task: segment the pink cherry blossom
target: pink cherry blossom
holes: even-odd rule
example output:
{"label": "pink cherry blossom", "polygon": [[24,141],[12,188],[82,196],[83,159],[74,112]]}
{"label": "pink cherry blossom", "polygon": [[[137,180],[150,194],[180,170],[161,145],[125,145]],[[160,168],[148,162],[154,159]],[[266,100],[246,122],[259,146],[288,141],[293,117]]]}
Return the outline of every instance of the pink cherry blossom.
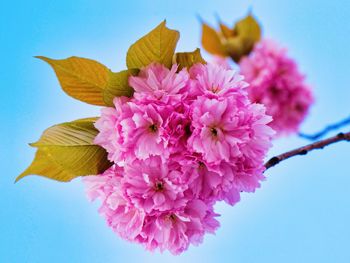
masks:
{"label": "pink cherry blossom", "polygon": [[152,250],[159,248],[162,252],[166,249],[174,254],[178,254],[186,250],[190,244],[199,245],[203,240],[204,233],[214,233],[220,223],[215,219],[219,215],[213,212],[213,203],[207,203],[198,199],[191,199],[185,204],[177,208],[171,207],[161,212],[156,212],[148,213],[142,209],[137,208],[125,196],[125,191],[122,191],[122,168],[116,166],[109,169],[103,174],[96,176],[88,176],[84,178],[87,189],[88,196],[93,200],[97,198],[101,200],[102,204],[99,211],[106,219],[108,225],[119,235],[124,239],[129,241],[143,244],[147,249]]}
{"label": "pink cherry blossom", "polygon": [[129,78],[129,84],[133,87],[135,91],[134,96],[137,99],[152,98],[163,101],[168,102],[168,100],[173,98],[178,99],[182,97],[182,93],[183,89],[187,87],[189,76],[186,69],[182,69],[181,71],[177,73],[178,66],[174,64],[170,70],[162,65],[158,63],[153,63],[146,68],[147,69],[142,70],[138,76],[133,76]]}
{"label": "pink cherry blossom", "polygon": [[167,249],[172,253],[176,255],[181,253],[186,250],[190,244],[197,245],[202,243],[204,234],[207,233],[214,233],[219,226],[219,222],[214,218],[218,216],[218,214],[214,213],[212,205],[204,202],[198,199],[194,199],[188,203],[186,207],[182,209],[173,210],[158,214],[146,217],[143,232],[141,233],[139,241],[145,244],[147,249],[152,250],[158,248],[162,251]]}
{"label": "pink cherry blossom", "polygon": [[305,77],[300,73],[295,61],[288,57],[285,49],[281,48],[273,42],[268,40],[263,40],[255,46],[253,51],[249,56],[242,59],[240,63],[241,72],[245,77],[245,79],[250,85],[248,89],[250,99],[254,102],[265,104],[267,110],[267,114],[271,115],[273,119],[271,126],[277,131],[277,135],[289,134],[297,132],[300,125],[308,113],[310,107],[314,100],[310,89],[304,82]]}
{"label": "pink cherry blossom", "polygon": [[108,225],[123,238],[132,241],[138,236],[142,229],[144,222],[145,214],[142,210],[138,210],[123,197],[121,189],[122,169],[118,167],[114,166],[105,171],[102,175],[96,176],[88,176],[83,178],[86,185],[88,197],[93,200],[97,198],[101,199],[102,203],[99,211],[106,219]]}
{"label": "pink cherry blossom", "polygon": [[114,98],[114,107],[109,107],[102,110],[102,115],[95,125],[99,132],[95,139],[95,143],[101,146],[107,151],[109,159],[114,165],[101,175],[85,177],[89,198],[102,200],[100,212],[105,218],[109,226],[124,239],[141,244],[148,250],[168,250],[174,254],[182,253],[191,245],[199,245],[206,233],[214,233],[219,225],[213,208],[216,202],[225,201],[232,206],[239,201],[241,192],[254,192],[264,178],[264,158],[270,146],[274,131],[268,126],[272,118],[265,114],[265,109],[263,105],[250,102],[246,89],[247,85],[238,73],[222,66],[209,64],[196,64],[189,69],[178,72],[175,64],[170,70],[162,65],[154,63],[140,70],[139,76],[130,77],[129,83],[135,89],[134,98]]}
{"label": "pink cherry blossom", "polygon": [[232,94],[239,93],[243,92],[244,88],[248,86],[247,82],[242,81],[243,77],[234,70],[228,69],[225,66],[213,64],[195,64],[190,70],[190,75],[192,80],[195,80],[191,82],[191,93],[198,95],[204,94],[211,97],[226,96]]}
{"label": "pink cherry blossom", "polygon": [[185,180],[187,180],[189,187],[185,194],[186,195],[192,195],[203,200],[212,201],[214,202],[223,200],[232,206],[240,200],[240,193],[239,189],[235,187],[234,183],[235,179],[235,175],[231,164],[223,161],[219,165],[211,164],[206,164],[202,158],[198,156],[191,156],[193,157],[188,157],[181,162]]}
{"label": "pink cherry blossom", "polygon": [[154,211],[167,211],[184,205],[187,201],[184,197],[183,193],[187,186],[186,184],[182,184],[181,172],[178,164],[163,163],[160,157],[152,157],[144,161],[136,160],[131,163],[126,165],[124,169],[123,190],[127,196],[135,206],[143,210],[147,213]]}
{"label": "pink cherry blossom", "polygon": [[[251,140],[260,133],[253,133],[256,122],[266,125],[271,121],[271,118],[265,115],[264,111],[251,110],[256,106],[252,104],[244,97],[228,97],[221,99],[211,99],[204,97],[200,97],[193,103],[192,124],[194,128],[193,133],[188,142],[190,147],[196,152],[201,153],[206,161],[210,163],[219,163],[223,160],[229,162],[234,158],[245,153],[240,150]],[[264,132],[268,135],[272,135],[273,131],[266,126]],[[265,152],[269,145],[261,150]]]}
{"label": "pink cherry blossom", "polygon": [[[95,143],[104,147],[109,154],[109,159],[119,165],[127,159],[131,160],[138,158],[143,160],[151,156],[167,156],[167,145],[168,141],[165,134],[164,118],[172,112],[172,108],[167,106],[158,106],[151,104],[139,104],[135,101],[130,101],[118,98],[114,100],[115,108],[107,108],[102,110],[102,117],[96,123],[96,127],[101,132],[96,136]],[[110,125],[111,129],[105,129],[106,125]]]}

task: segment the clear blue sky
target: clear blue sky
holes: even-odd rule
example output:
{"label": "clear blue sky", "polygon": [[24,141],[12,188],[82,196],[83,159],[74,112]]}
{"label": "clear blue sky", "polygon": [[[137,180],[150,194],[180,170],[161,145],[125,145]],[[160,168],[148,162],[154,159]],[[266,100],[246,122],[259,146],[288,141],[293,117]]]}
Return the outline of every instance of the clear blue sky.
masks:
{"label": "clear blue sky", "polygon": [[[98,115],[98,108],[75,101],[62,92],[52,71],[46,64],[32,57],[38,55],[60,58],[76,55],[96,59],[115,70],[123,69],[127,49],[130,44],[165,18],[169,26],[182,31],[178,51],[192,50],[199,45],[200,29],[196,14],[200,15],[211,23],[215,23],[214,12],[220,14],[223,20],[231,22],[242,16],[251,8],[263,24],[265,36],[275,39],[288,47],[291,56],[298,60],[303,71],[307,73],[309,82],[314,88],[317,101],[301,130],[308,132],[316,131],[326,124],[344,117],[350,113],[349,104],[350,95],[349,80],[350,4],[347,0],[331,1],[244,1],[240,0],[222,1],[117,1],[67,0],[23,1],[2,1],[0,5],[0,47],[1,125],[1,147],[0,156],[2,171],[0,178],[0,262],[109,262],[295,262],[350,262],[349,246],[350,242],[350,176],[348,167],[350,144],[342,143],[304,157],[295,158],[285,162],[267,172],[268,179],[256,193],[244,195],[241,202],[235,207],[220,205],[216,208],[221,214],[221,227],[215,236],[206,236],[204,244],[198,247],[191,247],[189,251],[176,258],[167,253],[148,253],[139,246],[122,241],[105,224],[104,220],[97,214],[97,204],[88,204],[80,178],[69,184],[59,183],[37,177],[29,177],[14,186],[14,179],[32,160],[35,151],[26,144],[36,140],[44,129],[54,124],[83,117]],[[293,137],[276,141],[272,154],[301,145],[305,141]]]}

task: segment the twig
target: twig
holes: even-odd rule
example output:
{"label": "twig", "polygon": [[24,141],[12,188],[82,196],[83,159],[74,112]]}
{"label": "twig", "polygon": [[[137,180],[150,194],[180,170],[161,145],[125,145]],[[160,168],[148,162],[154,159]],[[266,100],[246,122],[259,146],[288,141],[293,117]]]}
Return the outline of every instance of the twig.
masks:
{"label": "twig", "polygon": [[270,160],[265,163],[266,172],[266,170],[276,165],[281,162],[294,156],[301,155],[305,155],[309,152],[316,149],[321,149],[327,146],[337,142],[344,141],[350,141],[350,132],[346,133],[339,133],[338,135],[322,140],[315,142],[299,148],[286,152],[271,158]]}
{"label": "twig", "polygon": [[333,124],[327,126],[322,130],[321,131],[314,134],[309,134],[299,133],[298,135],[303,138],[306,139],[314,141],[322,137],[328,133],[332,131],[340,128],[346,125],[350,124],[350,116],[343,120]]}

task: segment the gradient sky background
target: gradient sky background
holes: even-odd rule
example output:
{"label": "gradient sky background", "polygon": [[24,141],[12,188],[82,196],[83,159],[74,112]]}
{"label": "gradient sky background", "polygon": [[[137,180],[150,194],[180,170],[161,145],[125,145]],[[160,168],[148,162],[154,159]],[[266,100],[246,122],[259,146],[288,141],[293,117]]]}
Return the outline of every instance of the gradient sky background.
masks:
{"label": "gradient sky background", "polygon": [[[29,165],[34,155],[34,150],[26,144],[37,140],[44,129],[54,124],[99,114],[99,108],[82,103],[69,97],[62,92],[52,70],[44,63],[33,58],[34,54],[56,58],[63,58],[73,55],[96,59],[116,71],[124,68],[126,50],[136,40],[166,18],[169,27],[180,30],[181,34],[178,51],[190,51],[199,45],[200,27],[195,14],[199,14],[209,22],[215,24],[214,12],[219,13],[223,20],[230,23],[243,16],[250,7],[263,25],[265,36],[276,40],[288,47],[290,55],[297,59],[303,72],[307,73],[309,82],[314,88],[317,101],[302,128],[305,132],[317,131],[326,124],[344,118],[350,113],[349,106],[350,93],[349,78],[350,2],[345,0],[339,1],[225,1],[221,0],[211,1],[122,1],[23,0],[19,1],[0,1],[0,51],[1,57],[0,74],[1,96],[1,147],[0,156],[2,171],[0,179],[0,262],[165,262],[350,262],[350,176],[348,167],[350,144],[341,143],[303,157],[298,157],[284,162],[266,173],[268,179],[256,193],[243,195],[241,202],[234,207],[219,204],[216,209],[221,215],[221,227],[215,236],[207,236],[201,246],[191,248],[181,256],[175,257],[168,253],[163,254],[146,252],[142,247],[122,240],[111,231],[97,212],[98,203],[88,203],[80,178],[68,184],[59,183],[38,177],[29,177],[15,185],[14,178]],[[307,143],[301,139],[291,137],[275,141],[271,155]]]}

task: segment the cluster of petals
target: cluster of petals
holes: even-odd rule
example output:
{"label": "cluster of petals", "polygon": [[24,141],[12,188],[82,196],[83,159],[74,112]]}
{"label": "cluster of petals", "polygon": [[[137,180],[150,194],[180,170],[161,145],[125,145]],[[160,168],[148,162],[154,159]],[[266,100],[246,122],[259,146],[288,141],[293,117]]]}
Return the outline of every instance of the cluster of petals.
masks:
{"label": "cluster of petals", "polygon": [[216,201],[224,201],[231,205],[239,201],[241,192],[254,192],[264,178],[263,173],[264,169],[263,160],[270,146],[274,132],[268,124],[273,120],[266,113],[263,105],[250,102],[246,91],[247,85],[238,73],[225,67],[212,64],[196,64],[189,69],[180,69],[174,64],[170,70],[161,64],[153,63],[141,70],[138,76],[129,77],[129,84],[135,91],[133,98],[114,98],[114,107],[103,108],[101,116],[95,125],[99,132],[94,142],[107,150],[109,160],[114,164],[104,174],[85,178],[88,194],[91,199],[100,199],[102,203],[100,210],[110,227],[122,238],[144,245],[147,250],[167,250],[176,255],[186,250],[190,244],[197,245],[201,243],[206,233],[214,233],[219,226],[214,208]]}
{"label": "cluster of petals", "polygon": [[267,113],[274,118],[271,127],[276,131],[277,136],[289,134],[297,132],[300,125],[308,113],[310,107],[314,100],[310,88],[305,83],[305,77],[300,72],[295,61],[288,57],[286,49],[280,47],[275,43],[270,40],[263,40],[255,45],[254,49],[250,55],[241,59],[240,64],[240,72],[245,78],[250,85],[248,89],[249,97],[253,102],[265,104]]}

